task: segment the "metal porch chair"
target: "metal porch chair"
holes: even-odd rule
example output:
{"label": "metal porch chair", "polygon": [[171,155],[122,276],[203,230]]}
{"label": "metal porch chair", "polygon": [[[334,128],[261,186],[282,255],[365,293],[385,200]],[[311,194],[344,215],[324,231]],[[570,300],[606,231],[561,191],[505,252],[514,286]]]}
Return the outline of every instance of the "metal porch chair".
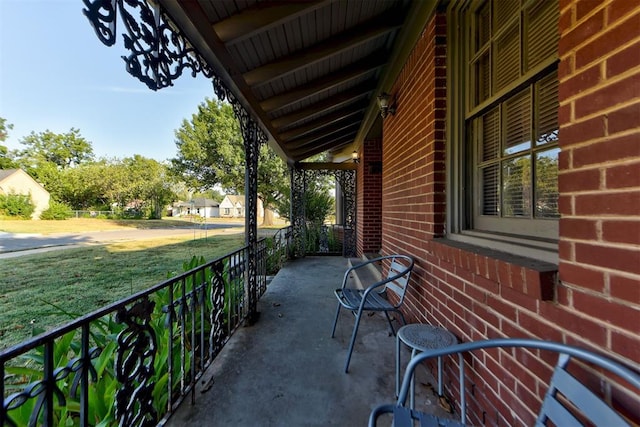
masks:
{"label": "metal porch chair", "polygon": [[[558,426],[582,426],[585,420],[596,426],[614,426],[618,427],[635,425],[624,418],[571,374],[567,368],[571,359],[582,361],[600,368],[613,374],[636,389],[640,391],[640,373],[629,368],[612,359],[585,349],[556,342],[528,339],[492,339],[465,343],[441,349],[420,353],[412,359],[407,368],[396,404],[387,404],[376,407],[370,414],[369,427],[376,427],[378,417],[385,413],[393,414],[393,427],[415,426],[466,426],[465,368],[464,355],[468,352],[491,348],[511,348],[515,347],[548,350],[559,354],[558,360],[550,380],[549,385],[537,416],[536,427],[546,426],[549,421]],[[458,354],[461,420],[439,418],[433,415],[412,410],[405,406],[413,373],[416,367],[427,359]]]}
{"label": "metal porch chair", "polygon": [[[331,336],[334,337],[340,311],[342,307],[353,312],[356,316],[345,367],[345,373],[348,371],[359,325],[364,311],[381,311],[385,314],[393,335],[395,336],[395,331],[391,322],[388,312],[393,311],[399,313],[403,324],[407,324],[400,308],[403,302],[406,290],[408,287],[410,277],[414,264],[413,258],[405,255],[389,255],[370,260],[356,265],[348,269],[345,273],[341,288],[334,291],[338,301],[337,310]],[[365,268],[370,264],[380,262],[389,259],[389,267],[387,275],[384,279],[369,285],[361,289],[347,287],[347,282],[351,274],[360,269]],[[395,293],[398,302],[392,303],[385,297],[388,292]]]}

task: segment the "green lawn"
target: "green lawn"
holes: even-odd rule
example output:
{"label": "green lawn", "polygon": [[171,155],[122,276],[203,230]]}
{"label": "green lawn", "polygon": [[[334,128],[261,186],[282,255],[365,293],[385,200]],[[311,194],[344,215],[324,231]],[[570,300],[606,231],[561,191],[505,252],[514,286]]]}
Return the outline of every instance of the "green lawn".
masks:
{"label": "green lawn", "polygon": [[[182,264],[194,255],[204,256],[207,261],[232,251],[244,245],[243,233],[226,236],[215,236],[197,240],[184,240],[188,237],[149,240],[61,250],[0,260],[0,349],[29,338],[34,328],[45,329],[64,323],[70,319],[58,311],[51,303],[79,316],[165,280],[168,276],[182,272]],[[4,220],[0,227],[4,227]]]}
{"label": "green lawn", "polygon": [[[189,227],[194,225],[189,220],[175,219],[149,220],[114,220],[91,218],[74,218],[62,221],[50,220],[10,220],[4,219],[0,220],[0,231],[15,233],[31,233],[46,234],[79,232],[102,231],[114,230],[131,228],[142,229],[148,229],[174,227]],[[236,224],[239,223],[244,223],[244,219],[220,219],[216,218],[216,222],[222,221]]]}

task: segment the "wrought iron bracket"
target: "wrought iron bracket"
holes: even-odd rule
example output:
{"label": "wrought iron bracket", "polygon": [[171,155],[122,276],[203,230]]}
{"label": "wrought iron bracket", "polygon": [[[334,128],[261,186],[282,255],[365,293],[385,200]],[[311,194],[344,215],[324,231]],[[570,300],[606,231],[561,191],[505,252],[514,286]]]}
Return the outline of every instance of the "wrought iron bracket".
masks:
{"label": "wrought iron bracket", "polygon": [[194,78],[198,72],[208,77],[213,77],[213,71],[206,62],[192,46],[184,35],[177,31],[168,15],[159,4],[141,0],[83,0],[85,7],[82,12],[88,18],[101,42],[110,47],[116,43],[117,19],[119,15],[126,32],[123,33],[124,45],[131,54],[122,57],[126,64],[127,71],[144,83],[153,91],[173,85],[173,81],[180,77],[185,70],[189,71]]}

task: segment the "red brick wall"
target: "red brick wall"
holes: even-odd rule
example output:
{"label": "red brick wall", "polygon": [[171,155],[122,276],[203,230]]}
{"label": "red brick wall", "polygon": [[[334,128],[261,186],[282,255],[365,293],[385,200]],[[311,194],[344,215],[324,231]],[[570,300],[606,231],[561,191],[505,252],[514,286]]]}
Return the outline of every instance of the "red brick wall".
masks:
{"label": "red brick wall", "polygon": [[[596,2],[592,1],[563,0],[561,6],[559,55],[560,103],[559,117],[561,146],[559,185],[561,194],[560,249],[560,284],[558,288],[558,309],[542,312],[550,321],[571,325],[580,325],[579,334],[564,334],[568,342],[597,347],[640,364],[640,3],[621,0]],[[640,403],[614,389],[614,396],[629,405]]]}
{"label": "red brick wall", "polygon": [[[559,57],[560,101],[559,117],[561,149],[559,183],[561,195],[560,262],[557,270],[531,260],[438,239],[443,235],[445,216],[445,176],[446,22],[442,14],[429,23],[391,91],[397,102],[397,114],[385,118],[383,133],[382,254],[405,253],[416,259],[411,291],[406,302],[406,314],[414,321],[443,325],[464,341],[500,337],[529,337],[565,342],[611,353],[630,363],[640,363],[640,53],[640,3],[623,0],[613,1],[561,0]],[[469,409],[472,424],[507,425],[532,425],[545,389],[539,378],[545,378],[554,362],[545,355],[526,355],[526,366],[518,364],[510,353],[494,351],[481,363],[474,363],[476,387]],[[615,386],[611,390],[613,404],[628,414],[640,404],[638,396]],[[449,393],[455,396],[457,371],[447,373]]]}
{"label": "red brick wall", "polygon": [[[383,125],[383,192],[382,205],[383,253],[408,253],[420,261],[416,263],[414,276],[419,284],[426,288],[424,281],[428,273],[423,269],[431,267],[425,262],[419,262],[429,258],[430,240],[443,235],[445,207],[445,148],[446,62],[446,21],[442,15],[427,26],[394,86],[391,94],[397,109],[396,114],[387,116]],[[406,302],[411,316],[422,321],[429,321],[425,314],[432,308],[425,300],[426,295],[414,293]]]}
{"label": "red brick wall", "polygon": [[357,173],[357,192],[359,196],[357,202],[357,256],[369,253],[379,253],[381,248],[382,219],[381,215],[382,209],[382,172],[381,168],[382,156],[382,143],[380,139],[365,140],[359,154],[360,161]]}
{"label": "red brick wall", "polygon": [[[561,168],[559,179],[561,202],[560,285],[558,299],[567,309],[597,323],[604,321],[607,328],[604,334],[592,334],[584,339],[636,360],[640,360],[640,71],[640,3],[621,0],[604,2],[562,1],[560,50],[561,64],[559,71],[560,86]],[[633,317],[639,322],[629,322]]]}

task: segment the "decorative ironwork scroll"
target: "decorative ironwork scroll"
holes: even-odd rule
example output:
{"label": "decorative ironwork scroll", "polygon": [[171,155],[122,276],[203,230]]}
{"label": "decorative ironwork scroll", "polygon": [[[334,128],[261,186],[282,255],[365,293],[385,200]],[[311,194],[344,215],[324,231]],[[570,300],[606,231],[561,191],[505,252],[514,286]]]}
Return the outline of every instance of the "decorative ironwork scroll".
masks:
{"label": "decorative ironwork scroll", "polygon": [[126,328],[117,337],[118,346],[115,361],[115,372],[116,378],[123,386],[116,392],[116,406],[115,414],[120,426],[155,426],[158,421],[158,416],[153,406],[153,388],[154,364],[157,345],[155,333],[150,324],[151,315],[155,304],[146,297],[136,303],[128,310],[124,307],[118,310],[115,321],[126,324]]}
{"label": "decorative ironwork scroll", "polygon": [[306,171],[302,169],[290,167],[291,185],[291,211],[290,215],[293,228],[294,254],[295,257],[304,257],[306,250],[306,235],[305,231],[306,225],[306,216],[304,198],[306,187]]}
{"label": "decorative ironwork scroll", "polygon": [[253,324],[257,319],[258,315],[257,308],[258,291],[257,286],[257,206],[258,178],[258,166],[260,147],[267,139],[264,133],[241,105],[237,102],[233,104],[235,116],[239,121],[243,136],[245,152],[245,207],[245,243],[248,248],[247,259],[248,299],[248,313],[247,320],[249,324]]}
{"label": "decorative ironwork scroll", "polygon": [[[43,413],[46,415],[45,407],[54,404],[46,399],[48,394],[56,397],[58,406],[66,406],[66,398],[58,383],[66,379],[70,374],[74,374],[73,380],[70,391],[72,397],[78,399],[78,389],[81,383],[83,376],[90,374],[93,382],[97,381],[97,372],[90,361],[100,356],[102,349],[95,347],[89,350],[83,355],[72,359],[64,366],[55,369],[50,377],[47,375],[41,380],[33,382],[26,386],[21,392],[15,393],[7,397],[3,402],[3,412],[6,413],[16,409],[32,399],[37,398],[36,404],[34,406],[29,421],[29,426],[34,426],[39,425],[39,419]],[[8,426],[17,427],[17,425],[8,415],[5,422]],[[53,347],[44,351],[48,353],[53,351]],[[51,357],[51,355],[45,355],[45,359]]]}
{"label": "decorative ironwork scroll", "polygon": [[223,278],[224,266],[223,261],[219,260],[212,266],[212,271],[210,299],[211,306],[210,317],[211,327],[209,340],[210,346],[209,353],[213,359],[223,347],[226,337],[224,330],[225,289],[224,276]]}
{"label": "decorative ironwork scroll", "polygon": [[356,191],[356,170],[334,170],[336,179],[341,187],[343,196],[344,221],[343,225],[344,229],[343,254],[346,257],[356,257],[356,210],[357,206]]}
{"label": "decorative ironwork scroll", "polygon": [[213,71],[183,35],[176,30],[169,17],[159,4],[140,0],[83,0],[86,7],[83,12],[93,26],[98,37],[105,45],[112,46],[116,41],[117,16],[119,14],[126,31],[123,35],[125,47],[131,52],[128,56],[123,56],[127,71],[144,83],[152,90],[156,90],[173,85],[173,81],[180,77],[185,69],[190,70],[191,76],[201,73],[208,77],[213,77]]}
{"label": "decorative ironwork scroll", "polygon": [[356,170],[305,170],[297,168],[291,168],[291,220],[293,228],[296,256],[304,256],[306,252],[305,230],[306,224],[306,216],[304,204],[304,196],[308,179],[315,179],[320,176],[333,175],[342,189],[343,201],[343,253],[343,257],[356,257],[356,209],[357,205],[356,194]]}

